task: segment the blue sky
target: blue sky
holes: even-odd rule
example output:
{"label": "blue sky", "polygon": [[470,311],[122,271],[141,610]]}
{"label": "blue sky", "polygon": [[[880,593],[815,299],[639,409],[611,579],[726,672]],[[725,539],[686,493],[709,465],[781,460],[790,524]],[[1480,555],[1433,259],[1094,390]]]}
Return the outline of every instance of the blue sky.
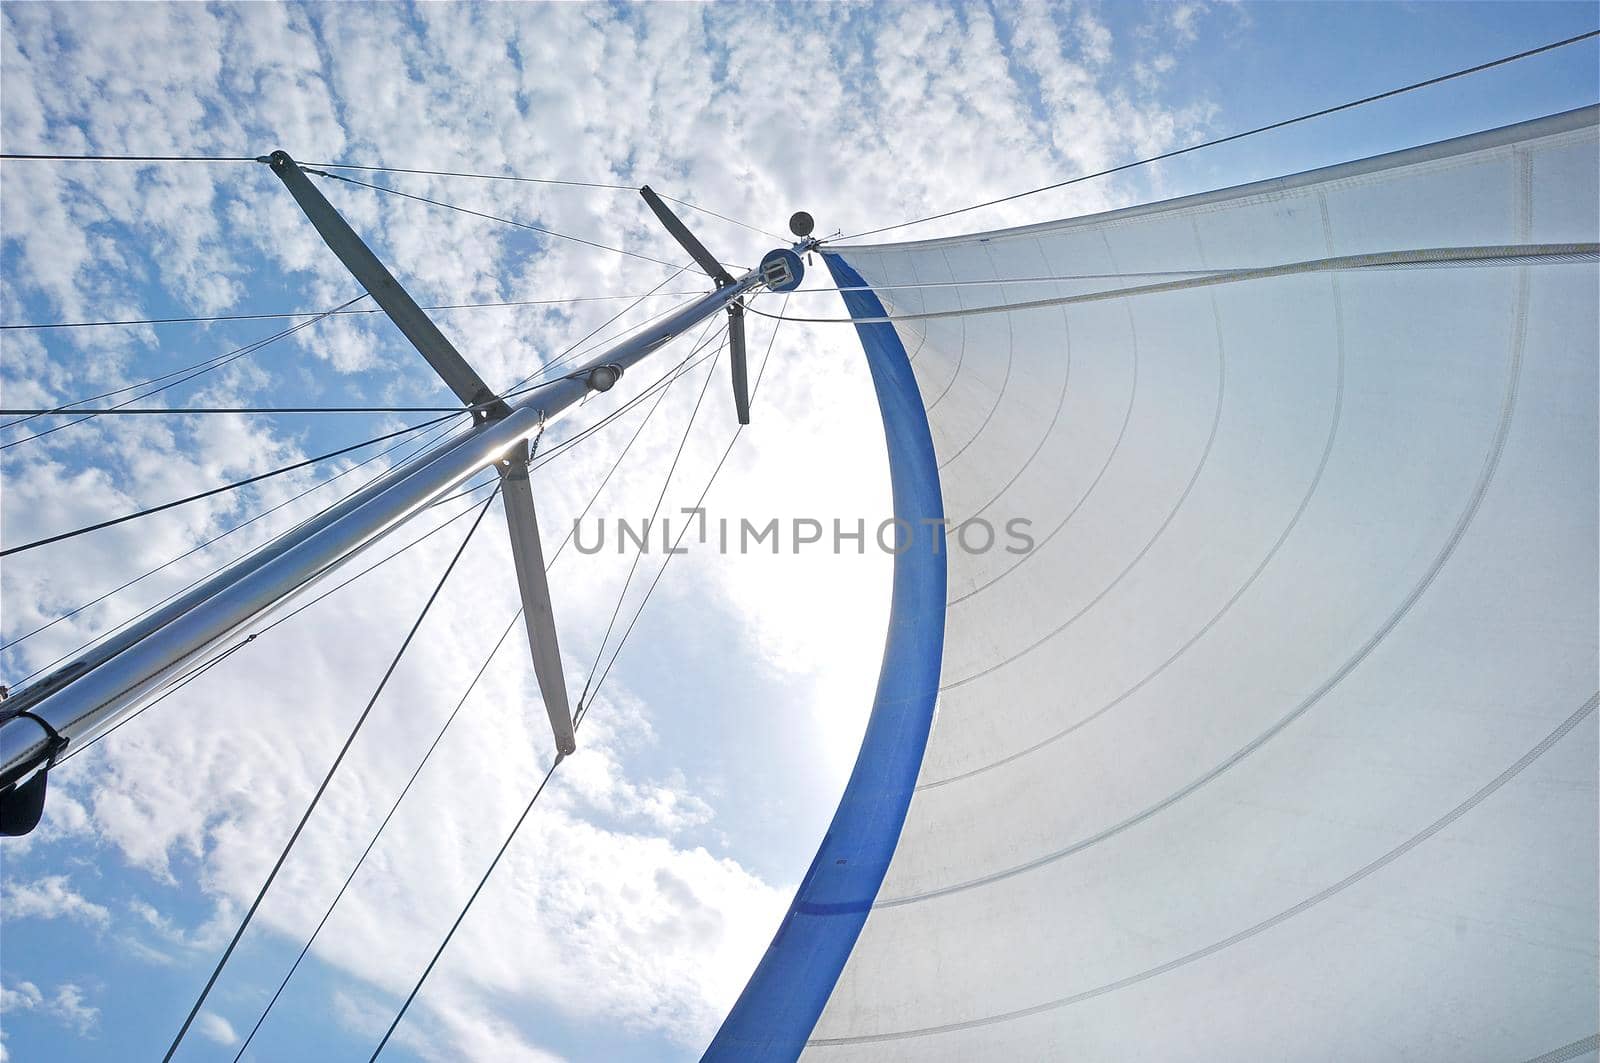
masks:
{"label": "blue sky", "polygon": [[[774,232],[794,208],[846,233],[990,197],[1381,90],[1594,28],[1591,4],[1186,4],[1031,7],[265,7],[9,5],[0,14],[0,137],[7,151],[258,154],[280,146],[301,157],[652,185]],[[726,558],[703,550],[675,560],[595,707],[594,723],[387,1052],[390,1058],[693,1059],[743,982],[818,842],[852,759],[875,678],[889,581],[884,557],[814,554]],[[5,1059],[145,1059],[164,1048],[323,768],[457,543],[461,523],[290,623],[59,773],[44,828],[4,847],[1,973]],[[0,170],[0,317],[5,323],[327,309],[358,293],[263,166],[144,167],[6,163]],[[252,1058],[363,1058],[526,797],[550,747],[525,655],[514,637],[252,1048]],[[499,513],[491,514],[227,972],[181,1059],[226,1059],[516,605]],[[1122,176],[895,234],[925,236],[1041,220],[1303,170],[1595,102],[1596,46],[1591,42],[1476,77]],[[5,542],[9,545],[316,454],[408,422],[377,416],[103,420],[0,451]],[[748,430],[709,500],[712,515],[868,520],[888,511],[881,434],[859,351],[849,330],[784,326]],[[640,294],[668,275],[662,267],[344,186],[326,190],[424,303]],[[448,395],[387,323],[368,315],[325,322],[153,400],[179,404],[438,403]],[[0,575],[6,641],[339,471],[331,466],[13,559]],[[45,405],[144,379],[272,334],[276,323],[5,332],[0,367],[5,406]],[[678,256],[631,193],[395,175],[392,186],[675,261]],[[493,384],[514,381],[627,303],[440,312],[439,323]],[[338,494],[330,486],[0,656],[0,676],[15,682]],[[630,559],[569,555],[552,574],[570,677],[586,675]],[[669,391],[597,511],[647,516],[698,392],[704,366]],[[536,481],[547,529],[568,527],[639,421],[638,412],[549,466]],[[692,502],[733,430],[720,363],[667,499]],[[754,261],[770,238],[690,213],[705,242],[734,261]],[[838,300],[818,293],[793,304],[831,315]],[[557,431],[580,429],[613,405],[607,398]],[[770,324],[755,321],[750,348],[765,351]],[[631,375],[619,398],[656,376],[654,368]],[[665,291],[704,288],[688,274]]]}

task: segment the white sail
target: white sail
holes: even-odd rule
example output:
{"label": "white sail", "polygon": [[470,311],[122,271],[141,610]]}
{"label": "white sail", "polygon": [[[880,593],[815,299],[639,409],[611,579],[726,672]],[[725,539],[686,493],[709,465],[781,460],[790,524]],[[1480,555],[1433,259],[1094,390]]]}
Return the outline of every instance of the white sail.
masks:
{"label": "white sail", "polygon": [[[885,408],[899,513],[918,473],[917,418],[896,414],[894,389],[913,379],[937,480],[922,497],[950,522],[935,574],[903,554],[884,683],[850,789],[799,898],[709,1056],[824,1060],[1516,1060],[1592,1057],[1597,1024],[1596,660],[1598,115],[1594,108],[1300,176],[1053,224],[926,242],[836,249],[835,277],[873,288],[850,296]],[[932,641],[938,690],[884,691]],[[892,851],[880,882],[844,844],[865,832]],[[943,584],[943,613],[909,607],[915,582]],[[896,756],[915,765],[915,789],[896,777]],[[895,648],[921,631],[922,650]]]}

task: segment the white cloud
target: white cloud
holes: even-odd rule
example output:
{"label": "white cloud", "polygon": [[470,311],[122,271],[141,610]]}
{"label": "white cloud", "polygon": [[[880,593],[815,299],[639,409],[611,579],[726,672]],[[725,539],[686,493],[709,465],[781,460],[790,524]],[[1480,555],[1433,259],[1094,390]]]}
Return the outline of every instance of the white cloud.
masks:
{"label": "white cloud", "polygon": [[90,901],[71,888],[66,875],[49,875],[32,882],[10,880],[5,884],[3,896],[3,910],[6,918],[68,918],[103,928],[109,924],[110,913],[104,906]]}
{"label": "white cloud", "polygon": [[81,1036],[91,1033],[97,1026],[100,1014],[99,1009],[86,1003],[84,989],[72,983],[64,983],[58,987],[55,995],[47,1005],[47,1010],[62,1023],[72,1028]]}
{"label": "white cloud", "polygon": [[11,986],[0,985],[0,1012],[13,1011],[37,1011],[70,1028],[81,1037],[91,1035],[99,1021],[99,1009],[88,1004],[82,987],[70,982],[60,983],[52,996],[47,996],[33,983],[25,980],[16,982]]}
{"label": "white cloud", "polygon": [[9,987],[0,985],[0,1011],[23,1010],[32,1010],[42,1006],[44,999],[42,992],[32,982],[20,981]]}
{"label": "white cloud", "polygon": [[230,1047],[238,1042],[238,1035],[231,1024],[221,1016],[209,1011],[202,1011],[197,1018],[195,1028],[202,1035],[218,1044]]}
{"label": "white cloud", "polygon": [[1198,2],[1183,2],[1170,5],[1168,17],[1170,24],[1179,41],[1186,43],[1193,43],[1198,35],[1198,21],[1209,5]]}

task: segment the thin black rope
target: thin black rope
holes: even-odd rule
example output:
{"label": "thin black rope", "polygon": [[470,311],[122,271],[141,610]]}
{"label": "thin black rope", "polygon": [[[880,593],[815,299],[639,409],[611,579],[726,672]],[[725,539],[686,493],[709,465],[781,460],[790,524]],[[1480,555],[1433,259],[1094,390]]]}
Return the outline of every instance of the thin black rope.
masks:
{"label": "thin black rope", "polygon": [[[287,319],[316,316],[319,312],[303,311],[286,311],[202,316],[60,322],[0,324],[0,330],[37,330],[94,327],[207,323],[276,319]],[[571,297],[571,298],[454,303],[422,306],[421,310],[430,311],[563,305],[642,298],[647,296],[618,295]],[[366,315],[386,313],[380,307],[320,312],[324,314],[347,315]],[[650,293],[661,297],[676,296],[697,296],[705,293],[697,292],[656,292]]]}
{"label": "thin black rope", "polygon": [[772,238],[786,244],[791,241],[793,237],[788,237],[700,206],[685,200],[675,197],[658,193],[662,199],[720,220]]}
{"label": "thin black rope", "polygon": [[[564,758],[558,754],[516,821],[428,963],[417,979],[379,1043],[369,1058],[369,1063],[374,1063],[395,1032],[429,976],[510,846]],[[776,333],[775,328],[752,389],[753,400],[771,352]],[[734,436],[701,496],[703,500],[739,434],[737,429]],[[587,706],[581,703],[574,723],[574,729],[580,728],[587,715]]]}
{"label": "thin black rope", "polygon": [[838,239],[849,240],[858,239],[950,217],[1173,158],[1205,148],[1217,146],[1433,86],[1545,53],[1600,36],[1600,30],[1593,30],[1517,53],[1350,101],[1256,127],[1050,184],[975,204],[852,234]]}
{"label": "thin black rope", "polygon": [[[599,671],[591,689],[586,685],[586,699],[581,702],[575,723],[587,715],[588,707],[598,698],[600,691],[660,582],[668,565],[680,546],[689,529],[687,522],[680,530],[640,601],[604,668]],[[694,508],[699,508],[703,503],[745,426],[739,424],[696,501]],[[598,658],[595,667],[599,668]]]}
{"label": "thin black rope", "polygon": [[[595,424],[585,429],[573,437],[563,441],[545,454],[543,458],[534,464],[532,468],[540,468],[559,453],[578,443],[601,430],[650,397],[652,393],[656,394],[656,406],[658,406],[664,393],[666,388],[670,387],[676,380],[699,364],[699,361],[691,362],[694,352],[685,358],[685,359],[666,373],[654,383],[629,400],[620,407]],[[348,579],[306,603],[260,632],[263,633],[280,623],[322,600],[330,594],[338,590],[364,575],[368,572],[408,549],[412,546],[416,545],[416,541],[389,555],[379,562],[365,569]],[[34,678],[43,672],[55,667],[77,655],[104,635],[100,635],[76,649],[63,656],[58,658],[50,664],[36,670],[18,682],[24,683]],[[145,615],[157,608],[161,605],[187,590],[195,586],[214,575],[220,568],[202,576],[185,587],[180,589],[161,601],[154,604],[139,615]],[[430,503],[430,507],[441,505],[458,498],[468,496],[475,493],[488,484],[480,484],[476,486],[452,495],[445,496]],[[210,543],[202,543],[200,547],[197,547],[153,570],[144,574],[127,584],[122,585],[125,587],[130,585],[160,569],[165,567],[205,546]],[[48,623],[44,627],[50,626],[83,609],[98,602],[108,595],[124,588],[119,587],[95,600],[84,604],[65,616],[56,618]],[[286,505],[305,494],[322,486],[331,480],[313,486],[300,494],[273,509],[279,508],[283,505]],[[639,428],[623,452],[625,454],[631,447],[634,439],[637,439],[639,433],[643,427],[643,421]],[[391,447],[359,464],[364,464],[368,461],[374,460],[383,454],[396,448]],[[126,626],[138,619],[137,615],[119,625],[114,631]],[[41,628],[29,633],[16,640],[12,643],[7,645],[13,645],[32,634],[36,633]],[[556,556],[559,556],[560,550],[565,548],[566,543],[571,537],[571,532],[558,549]],[[608,473],[602,485],[609,480],[616,470],[616,466],[613,466],[612,470]],[[248,521],[244,522],[247,524],[266,515],[273,510],[269,510]],[[360,466],[358,465],[339,474],[341,476],[353,471]],[[230,533],[236,529],[241,526],[237,526],[221,534],[225,535]],[[434,529],[436,531],[452,522],[455,518],[450,521],[446,521],[444,525]],[[134,714],[135,716],[144,711],[143,707]],[[433,532],[430,532],[420,538],[424,539]],[[273,538],[275,539],[288,532],[287,531]],[[0,650],[7,648],[7,646],[0,646]],[[588,509],[586,506],[584,513],[586,516]],[[164,700],[166,695],[163,695],[159,700]],[[651,413],[653,414],[655,406],[652,406]],[[492,478],[489,483],[496,482]],[[214,538],[211,542],[217,541]],[[127,718],[121,722],[126,722]],[[650,415],[647,414],[647,420]],[[287,530],[293,530],[292,527]],[[220,538],[223,536],[219,536],[215,538]],[[151,706],[145,706],[146,709]],[[256,549],[260,549],[259,545]],[[121,726],[120,722],[117,726]],[[337,476],[332,479],[337,479]]]}
{"label": "thin black rope", "polygon": [[[366,165],[331,162],[310,162],[300,166],[377,172],[450,177],[595,189],[634,193],[638,188],[629,184],[568,179],[540,178],[512,175]],[[218,163],[259,162],[259,156],[153,156],[7,153],[0,155],[0,160],[25,161],[179,162]],[[785,237],[683,200],[664,196],[662,197],[687,208],[780,240]]]}
{"label": "thin black rope", "polygon": [[328,460],[377,443],[416,432],[458,415],[449,414],[375,437],[310,458],[168,502],[46,537],[18,546],[0,550],[0,557],[6,557],[181,506],[204,498],[231,491]]}
{"label": "thin black rope", "polygon": [[[168,382],[120,402],[105,410],[89,412],[83,417],[1,445],[0,449],[5,449],[81,423],[109,410],[120,409],[225,366],[318,323],[334,311],[328,311],[245,345],[225,354],[214,356],[193,364],[137,383],[66,403],[58,407],[0,424],[0,430],[12,428],[42,416],[85,412],[74,408],[90,402],[135,390],[164,380]],[[361,295],[340,305],[347,307],[367,296]]]}
{"label": "thin black rope", "polygon": [[[405,440],[398,442],[327,478],[317,482],[277,504],[251,517],[220,532],[216,535],[125,582],[17,637],[0,645],[0,653],[9,650],[26,640],[83,611],[206,548],[242,529],[347,476],[393,452],[414,442],[419,447],[427,444],[425,439],[416,441]],[[198,580],[170,596],[161,603],[194,586],[215,573],[209,572]],[[54,665],[47,665],[17,682],[23,683]],[[69,659],[88,644],[56,661]]]}
{"label": "thin black rope", "polygon": [[[514,387],[520,387],[541,374],[548,375],[557,368],[572,362],[600,346],[600,341],[580,351],[581,347],[600,333],[630,313],[646,300],[658,294],[660,289],[687,271],[689,266],[680,266],[676,273],[668,276],[649,291],[633,300],[630,304],[582,337],[567,346],[562,352],[527,376],[518,381]],[[687,304],[686,300],[654,315],[635,327],[635,331],[676,311]],[[687,293],[695,298],[705,293]],[[620,338],[611,343],[620,342]]]}
{"label": "thin black rope", "polygon": [[[297,616],[380,567],[395,559],[473,512],[473,506],[468,506],[417,537],[308,600],[265,626],[258,634],[264,634]],[[499,482],[495,478],[455,497],[469,497],[486,487],[491,487]],[[329,564],[327,571],[342,563],[341,559]],[[454,499],[440,500],[440,504]]]}
{"label": "thin black rope", "polygon": [[[233,653],[265,634],[403,554],[472,512],[470,506],[408,543],[302,604],[225,650],[218,656],[207,661],[181,676],[175,685],[150,702],[124,717],[109,729],[83,745],[78,746],[62,758],[62,763],[81,753],[167,698]],[[563,441],[560,449],[580,442],[611,423],[624,413],[640,404],[654,392],[657,400],[644,420],[649,418],[660,404],[666,389],[704,360],[690,361],[691,355],[618,410],[572,439]],[[578,519],[580,523],[598,499],[599,493],[615,474],[622,460],[643,431],[643,420]],[[429,508],[474,494],[484,487],[499,483],[497,476],[482,485],[434,501]],[[576,521],[550,559],[549,564],[553,564],[574,537],[578,525]],[[537,469],[555,456],[552,451],[542,460],[532,465],[530,469]],[[755,386],[759,386],[760,376],[759,372]],[[329,569],[342,562],[333,562]]]}
{"label": "thin black rope", "polygon": [[[634,193],[639,190],[633,185],[625,184],[487,174],[468,172],[316,162],[301,165],[362,171],[451,177],[483,180],[581,187]],[[662,198],[689,209],[779,240],[788,239],[780,235],[679,198],[663,195]]]}
{"label": "thin black rope", "polygon": [[[588,708],[594,702],[639,620],[688,531],[687,523],[679,532],[618,642],[616,647],[585,700],[581,700],[574,725],[587,714]],[[745,426],[737,425],[734,432],[695,503],[693,508],[699,509],[703,504],[738,440]],[[766,349],[751,389],[751,402],[754,402],[781,324],[774,326]],[[788,292],[779,313],[787,307]]]}
{"label": "thin black rope", "polygon": [[[235,1063],[239,1061],[284,991],[373,849],[431,757],[523,615],[524,609],[519,606],[453,709],[442,725],[322,916],[235,1055]],[[666,393],[664,388],[650,407],[577,518],[547,562],[546,571],[551,569],[574,537],[578,526],[591,510],[658,409]],[[426,534],[442,529],[443,525]]]}
{"label": "thin black rope", "polygon": [[331,162],[313,162],[300,165],[360,171],[453,177],[525,183],[581,187],[632,192],[638,191],[633,186],[625,184],[563,179],[539,178],[508,175],[495,175],[467,172],[365,165]]}
{"label": "thin black rope", "polygon": [[400,791],[293,962],[280,981],[272,996],[237,1050],[234,1061],[238,1063],[298,969],[403,802],[494,659],[516,626],[523,613],[520,607],[500,636],[451,712],[437,731],[432,741]]}
{"label": "thin black rope", "polygon": [[214,163],[257,162],[256,156],[149,155],[68,154],[0,153],[0,160],[9,161],[82,161],[105,162],[181,162]]}
{"label": "thin black rope", "polygon": [[[511,845],[565,756],[558,753],[471,893],[439,945],[398,1010],[387,1030],[369,1058],[369,1063],[376,1061],[398,1027],[459,928]],[[580,704],[580,710],[574,721],[574,729],[579,728],[588,713]]]}
{"label": "thin black rope", "polygon": [[103,732],[84,743],[74,745],[65,756],[58,761],[59,766],[86,752],[92,747],[141,715],[180,691],[253,641],[258,636],[251,634],[212,657],[194,666],[179,676],[172,686],[134,712],[123,717]]}
{"label": "thin black rope", "polygon": [[163,1057],[163,1063],[169,1063],[200,1010],[275,879],[362,727],[445,585],[489,509],[495,496],[491,496],[482,506],[477,518],[467,532],[348,735],[233,936]]}
{"label": "thin black rope", "polygon": [[507,850],[564,758],[559,752],[514,825],[442,941],[403,1003],[369,1059],[369,1063],[376,1060],[390,1039],[433,969]]}
{"label": "thin black rope", "polygon": [[[318,313],[309,321],[300,323],[224,356],[219,356],[125,387],[71,401],[53,409],[32,412],[16,420],[0,425],[0,430],[27,422],[35,417],[76,412],[73,408],[89,402],[119,394],[195,370],[199,370],[184,380],[219,367],[229,361],[253,352],[268,343],[273,342],[326,317],[343,312],[354,303],[368,297],[364,294],[335,308]],[[519,381],[501,398],[511,398],[525,392],[517,390],[542,374],[547,375],[563,364],[584,353],[578,351],[579,346],[619,319],[625,316],[648,298],[667,295],[684,295],[696,297],[704,293],[664,293],[659,290],[672,280],[686,271],[687,267],[679,267],[677,271],[645,294],[632,298],[631,304],[567,348],[562,354]],[[107,410],[99,410],[77,420],[4,445],[0,449],[44,435],[87,419],[121,409],[140,399],[157,393],[166,388],[159,388],[133,398]],[[657,315],[652,320],[665,316],[676,310],[676,306]],[[176,379],[168,387],[184,382]],[[468,411],[476,407],[459,407]],[[281,412],[310,412],[300,410]],[[363,313],[379,311],[356,311]],[[418,412],[426,409],[418,407]]]}
{"label": "thin black rope", "polygon": [[671,378],[662,389],[657,392],[654,402],[639,423],[631,437],[621,450],[589,501],[573,522],[566,535],[552,556],[550,562],[551,566],[577,534],[577,529],[588,514],[627,456],[662,403],[667,392],[686,373],[679,373]]}
{"label": "thin black rope", "polygon": [[277,627],[353,583],[362,577],[401,555],[474,512],[474,506],[468,506],[415,539],[336,585],[322,591],[311,599],[257,631],[251,633],[180,676],[173,687],[119,720],[114,725],[87,742],[74,747],[59,763],[64,763],[87,750],[182,689],[205,672]]}
{"label": "thin black rope", "polygon": [[[608,641],[614,629],[633,579],[648,545],[649,538],[688,442],[716,369],[714,357],[684,428],[676,450],[669,464],[651,514],[644,524],[642,540],[634,556],[596,655],[594,664],[588,672],[591,679],[598,669]],[[588,678],[578,700],[580,710],[589,694],[590,683]],[[719,345],[718,356],[722,349]]]}
{"label": "thin black rope", "polygon": [[659,389],[668,385],[679,376],[692,370],[715,355],[711,354],[696,356],[712,341],[722,336],[726,330],[725,325],[716,330],[709,339],[698,342],[695,348],[673,368],[642,391],[627,404],[607,415],[593,425],[551,447],[539,461],[531,465],[530,469],[537,469],[583,439],[609,425],[634,405]]}
{"label": "thin black rope", "polygon": [[[127,413],[263,413],[428,412],[439,410],[470,412],[491,406],[492,402],[465,406],[417,407],[370,407],[174,408],[126,410],[132,403],[159,393],[250,354],[339,312],[338,308],[319,313],[314,317],[228,353],[124,387],[67,402],[57,407],[25,411],[2,411],[27,414],[0,425],[0,431],[45,416],[86,414],[76,420],[0,445],[3,449],[47,435],[98,416]],[[181,374],[188,375],[104,409],[83,410],[83,404],[143,387]],[[535,377],[554,368],[554,363],[526,376],[500,399],[514,398],[553,382],[548,380],[526,387]],[[340,305],[346,307],[368,296],[361,295]],[[628,309],[632,309],[653,292],[637,298]]]}
{"label": "thin black rope", "polygon": [[[289,406],[267,407],[186,407],[79,409],[70,412],[81,412],[96,416],[171,415],[263,415],[286,414],[354,414],[467,412],[492,405],[492,402],[467,406]],[[0,408],[0,415],[21,415],[36,416],[55,415],[59,412],[57,408]]]}
{"label": "thin black rope", "polygon": [[328,172],[302,167],[306,172],[441,208],[454,211],[514,227],[537,232],[542,234],[678,270],[679,264],[661,259],[564,233],[538,225],[487,213],[373,183]]}

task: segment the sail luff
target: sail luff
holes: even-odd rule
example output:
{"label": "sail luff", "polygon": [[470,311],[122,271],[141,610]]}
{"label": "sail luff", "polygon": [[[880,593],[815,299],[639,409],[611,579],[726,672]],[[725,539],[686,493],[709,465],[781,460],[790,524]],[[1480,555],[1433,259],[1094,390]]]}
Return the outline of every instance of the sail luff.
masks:
{"label": "sail luff", "polygon": [[[890,616],[879,682],[858,758],[830,827],[767,952],[703,1058],[709,1061],[780,1061],[795,1059],[825,1005],[882,882],[912,795],[934,711],[943,641],[946,588],[944,512],[931,438],[905,347],[891,325],[865,324],[859,327],[884,424],[897,535]],[[872,292],[857,290],[842,293],[852,313],[869,318],[883,315],[883,306]],[[842,258],[823,255],[840,288],[863,287],[861,279]]]}

